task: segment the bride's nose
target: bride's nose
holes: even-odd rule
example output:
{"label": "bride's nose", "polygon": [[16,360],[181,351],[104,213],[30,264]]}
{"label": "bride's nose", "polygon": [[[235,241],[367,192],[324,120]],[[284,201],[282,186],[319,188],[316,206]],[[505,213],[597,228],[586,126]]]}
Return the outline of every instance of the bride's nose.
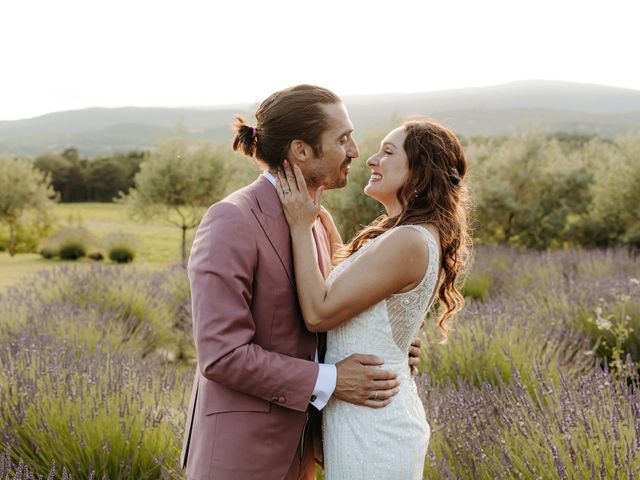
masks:
{"label": "bride's nose", "polygon": [[366,163],[367,166],[370,167],[376,166],[378,164],[378,160],[377,155],[376,156],[375,154],[370,157],[369,158]]}

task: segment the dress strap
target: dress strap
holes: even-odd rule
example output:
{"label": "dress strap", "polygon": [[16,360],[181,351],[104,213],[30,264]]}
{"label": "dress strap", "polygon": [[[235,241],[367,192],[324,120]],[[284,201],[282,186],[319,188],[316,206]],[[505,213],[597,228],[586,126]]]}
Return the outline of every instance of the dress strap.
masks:
{"label": "dress strap", "polygon": [[429,259],[426,271],[421,281],[412,291],[414,291],[425,286],[425,284],[431,284],[428,288],[430,301],[429,304],[429,309],[434,302],[434,295],[437,286],[440,267],[440,250],[436,238],[430,230],[420,225],[407,224],[398,227],[402,227],[411,228],[420,232],[425,239],[427,243],[429,251]]}

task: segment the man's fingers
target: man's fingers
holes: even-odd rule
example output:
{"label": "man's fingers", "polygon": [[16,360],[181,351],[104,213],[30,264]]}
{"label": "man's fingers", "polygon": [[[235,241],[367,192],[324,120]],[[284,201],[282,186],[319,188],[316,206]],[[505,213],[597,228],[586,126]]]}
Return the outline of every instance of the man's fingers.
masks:
{"label": "man's fingers", "polygon": [[374,381],[374,387],[375,391],[382,391],[393,390],[397,388],[399,384],[400,383],[396,380],[376,380],[378,381]]}
{"label": "man's fingers", "polygon": [[410,357],[409,360],[409,364],[411,367],[415,367],[419,366],[420,362],[420,359],[417,357]]}
{"label": "man's fingers", "polygon": [[399,391],[398,387],[389,390],[385,390],[375,391],[373,396],[372,399],[375,400],[383,401],[391,398],[396,395]]}
{"label": "man's fingers", "polygon": [[394,380],[397,376],[395,372],[382,370],[376,370],[378,369],[374,370],[373,371],[371,375],[371,379],[375,381],[386,380]]}
{"label": "man's fingers", "polygon": [[386,399],[388,400],[380,401],[372,400],[368,400],[363,403],[363,405],[372,408],[381,408],[387,406],[391,401],[391,399]]}
{"label": "man's fingers", "polygon": [[410,359],[419,358],[421,354],[421,350],[420,348],[415,346],[411,346],[409,350],[409,353]]}
{"label": "man's fingers", "polygon": [[385,362],[381,359],[373,355],[359,354],[354,354],[350,357],[364,365],[381,365]]}

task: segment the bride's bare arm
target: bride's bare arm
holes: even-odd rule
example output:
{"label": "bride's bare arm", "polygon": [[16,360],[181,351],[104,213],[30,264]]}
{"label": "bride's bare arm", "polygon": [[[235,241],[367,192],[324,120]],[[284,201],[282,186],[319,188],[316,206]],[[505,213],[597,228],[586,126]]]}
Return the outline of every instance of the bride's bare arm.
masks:
{"label": "bride's bare arm", "polygon": [[287,171],[287,178],[279,178],[278,190],[291,231],[297,289],[304,320],[310,331],[327,331],[341,324],[394,293],[412,288],[423,278],[428,262],[428,248],[420,233],[412,229],[398,229],[377,242],[346,268],[328,288],[320,272],[314,253],[314,242],[311,227],[320,206],[320,193],[313,202],[310,198],[301,172],[296,166],[294,172]]}

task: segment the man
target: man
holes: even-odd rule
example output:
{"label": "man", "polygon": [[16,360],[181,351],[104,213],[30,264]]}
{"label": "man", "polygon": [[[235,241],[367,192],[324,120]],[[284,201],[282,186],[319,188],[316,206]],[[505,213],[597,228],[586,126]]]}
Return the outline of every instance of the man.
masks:
{"label": "man", "polygon": [[[380,369],[381,361],[369,355],[354,355],[334,365],[321,365],[325,336],[310,333],[305,328],[297,300],[288,227],[276,191],[273,175],[286,159],[300,166],[312,191],[323,185],[328,189],[346,186],[350,162],[360,154],[352,135],[353,128],[345,107],[335,94],[320,87],[301,85],[272,94],[256,111],[257,127],[250,127],[239,117],[234,148],[257,159],[268,168],[256,181],[211,207],[201,222],[192,248],[188,270],[192,293],[194,338],[197,350],[198,364],[187,422],[182,462],[190,479],[315,479],[314,453],[320,457],[319,413],[332,395],[354,404],[378,408],[387,405],[396,391],[395,374]],[[326,232],[319,220],[314,227],[319,265],[326,276],[330,268],[330,247]]]}

